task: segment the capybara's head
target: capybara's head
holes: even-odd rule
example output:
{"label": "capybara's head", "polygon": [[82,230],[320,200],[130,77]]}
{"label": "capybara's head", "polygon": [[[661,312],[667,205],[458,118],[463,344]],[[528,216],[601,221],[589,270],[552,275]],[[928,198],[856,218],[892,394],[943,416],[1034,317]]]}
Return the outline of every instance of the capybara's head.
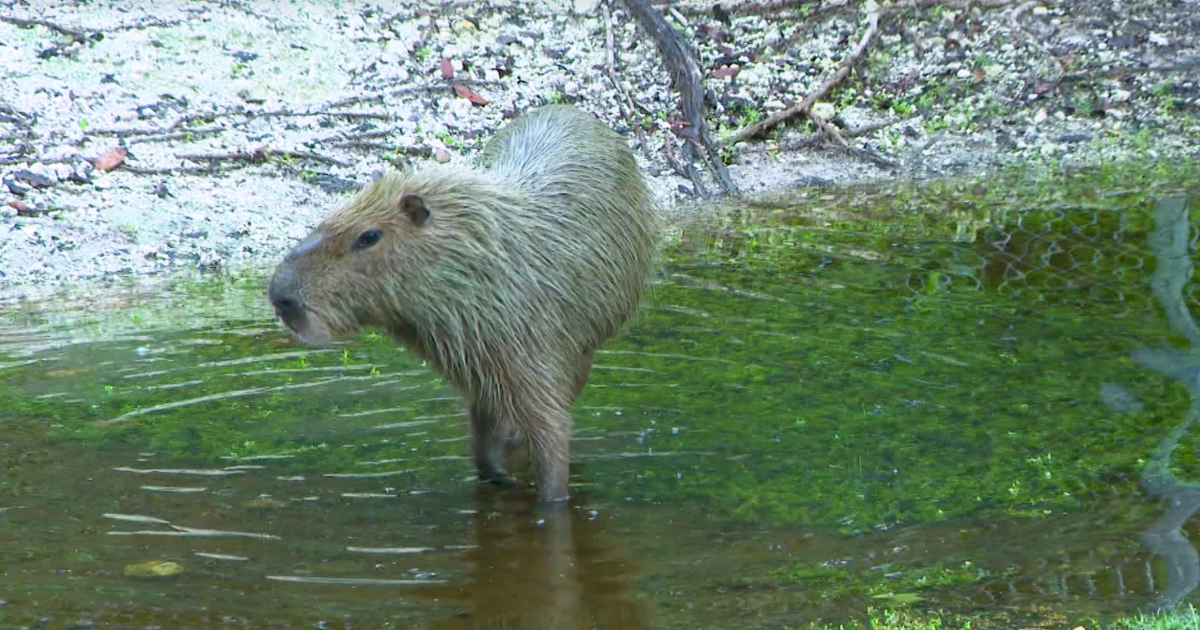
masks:
{"label": "capybara's head", "polygon": [[428,179],[414,183],[408,175],[386,174],[373,182],[329,216],[309,235],[285,255],[270,283],[267,295],[279,319],[304,342],[311,345],[324,345],[335,339],[353,334],[367,326],[380,326],[394,331],[405,327],[404,316],[412,298],[409,288],[422,282],[421,276],[438,257],[434,225],[439,222],[432,208],[444,200],[436,195],[438,186],[429,187]]}

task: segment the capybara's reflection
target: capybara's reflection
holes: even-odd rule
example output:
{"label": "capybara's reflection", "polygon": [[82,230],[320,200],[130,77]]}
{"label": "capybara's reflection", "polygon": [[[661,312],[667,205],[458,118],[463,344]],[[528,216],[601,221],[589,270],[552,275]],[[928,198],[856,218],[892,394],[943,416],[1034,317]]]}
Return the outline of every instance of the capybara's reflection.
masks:
{"label": "capybara's reflection", "polygon": [[432,626],[438,630],[512,628],[536,630],[614,629],[633,630],[652,627],[651,610],[638,596],[634,566],[622,556],[618,538],[607,531],[606,519],[586,508],[588,498],[574,489],[569,505],[549,508],[538,505],[534,494],[525,489],[500,489],[481,485],[474,496],[476,547],[463,557],[471,565],[469,578],[460,584],[422,594],[461,603],[464,609],[440,620]]}

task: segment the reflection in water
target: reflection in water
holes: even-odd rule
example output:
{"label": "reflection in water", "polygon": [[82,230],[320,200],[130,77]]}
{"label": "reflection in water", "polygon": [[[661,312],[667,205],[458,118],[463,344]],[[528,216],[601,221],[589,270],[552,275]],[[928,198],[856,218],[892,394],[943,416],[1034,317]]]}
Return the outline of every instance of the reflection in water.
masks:
{"label": "reflection in water", "polygon": [[1179,381],[1191,391],[1192,403],[1186,417],[1164,439],[1143,468],[1141,482],[1146,491],[1167,501],[1170,507],[1142,536],[1143,544],[1165,560],[1167,584],[1157,604],[1160,608],[1170,608],[1177,604],[1200,584],[1200,556],[1193,545],[1182,533],[1183,524],[1200,508],[1200,485],[1181,481],[1170,470],[1171,456],[1182,439],[1200,416],[1200,330],[1187,307],[1183,292],[1194,271],[1190,253],[1194,248],[1191,226],[1188,221],[1188,200],[1185,195],[1158,200],[1154,213],[1155,229],[1148,241],[1157,259],[1151,282],[1152,290],[1166,312],[1171,327],[1189,342],[1191,352],[1165,348],[1140,350],[1133,357],[1144,365]]}
{"label": "reflection in water", "polygon": [[633,597],[635,568],[620,556],[621,546],[607,531],[606,517],[586,507],[586,498],[575,491],[568,508],[543,510],[535,507],[532,495],[525,491],[501,491],[480,485],[474,499],[475,547],[464,555],[471,566],[469,579],[453,588],[421,590],[417,595],[467,603],[468,609],[443,619],[432,627],[442,630],[458,630],[490,628],[519,628],[533,630],[635,630],[654,627],[646,604]]}

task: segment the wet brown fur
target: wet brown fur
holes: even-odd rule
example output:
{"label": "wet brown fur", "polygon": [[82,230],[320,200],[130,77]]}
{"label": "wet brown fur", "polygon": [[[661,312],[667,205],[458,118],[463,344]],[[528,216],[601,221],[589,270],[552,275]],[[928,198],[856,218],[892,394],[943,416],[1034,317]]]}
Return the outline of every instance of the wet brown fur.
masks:
{"label": "wet brown fur", "polygon": [[[527,438],[541,500],[566,499],[571,405],[586,384],[595,350],[620,329],[637,307],[652,260],[656,217],[652,200],[625,140],[588,114],[568,106],[548,106],[528,112],[495,136],[482,153],[479,169],[436,168],[413,173],[385,175],[325,219],[309,238],[286,257],[273,278],[272,291],[296,297],[303,313],[284,320],[305,342],[320,343],[373,325],[387,329],[398,342],[425,359],[459,389],[468,403],[473,429],[476,464],[482,477],[498,482],[508,478],[500,463],[511,435]],[[380,242],[359,252],[352,246],[365,230],[381,230]],[[428,219],[412,212],[417,205],[428,209]]]}

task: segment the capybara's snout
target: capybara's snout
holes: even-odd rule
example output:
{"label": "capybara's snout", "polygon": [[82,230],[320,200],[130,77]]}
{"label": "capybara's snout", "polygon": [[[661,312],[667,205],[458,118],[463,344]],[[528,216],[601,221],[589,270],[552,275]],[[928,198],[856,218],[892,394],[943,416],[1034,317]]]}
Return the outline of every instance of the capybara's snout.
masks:
{"label": "capybara's snout", "polygon": [[296,264],[320,245],[323,236],[318,232],[310,235],[287,253],[283,261],[277,269],[268,287],[268,298],[278,316],[290,328],[298,331],[304,315],[304,310],[298,278],[295,271]]}
{"label": "capybara's snout", "polygon": [[290,327],[295,328],[296,321],[301,317],[303,310],[293,272],[288,263],[284,263],[276,272],[271,281],[268,288],[268,298],[278,316]]}

